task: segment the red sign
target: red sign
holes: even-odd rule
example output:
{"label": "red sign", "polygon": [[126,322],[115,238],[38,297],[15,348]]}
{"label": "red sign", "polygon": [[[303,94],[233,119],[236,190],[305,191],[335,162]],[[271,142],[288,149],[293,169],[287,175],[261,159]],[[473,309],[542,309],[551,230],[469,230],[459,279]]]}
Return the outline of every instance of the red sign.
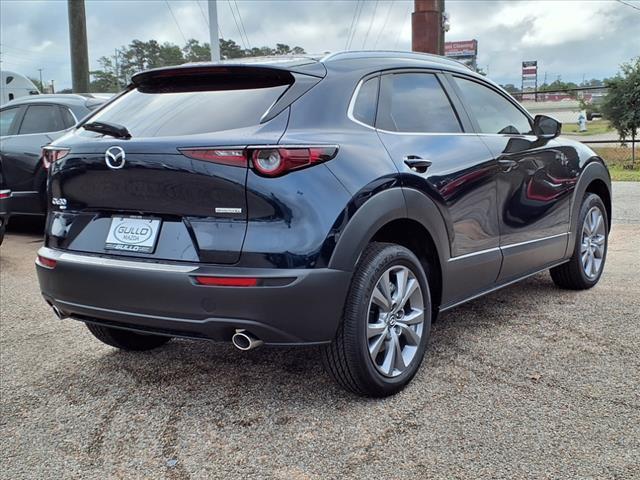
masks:
{"label": "red sign", "polygon": [[445,42],[445,56],[453,57],[462,56],[473,56],[477,55],[477,49],[478,43],[476,39],[468,41]]}

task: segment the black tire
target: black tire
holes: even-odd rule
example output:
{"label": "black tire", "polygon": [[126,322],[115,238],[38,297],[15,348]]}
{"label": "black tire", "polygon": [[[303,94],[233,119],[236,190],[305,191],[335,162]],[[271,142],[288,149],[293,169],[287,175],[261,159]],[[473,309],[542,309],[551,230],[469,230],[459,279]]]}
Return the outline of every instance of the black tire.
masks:
{"label": "black tire", "polygon": [[[605,264],[608,246],[608,234],[609,226],[608,222],[607,211],[604,204],[599,196],[591,193],[587,193],[584,198],[580,210],[575,235],[575,240],[573,253],[571,258],[568,262],[556,267],[550,269],[551,277],[556,285],[561,288],[573,290],[582,290],[591,288],[597,284],[602,274]],[[604,252],[599,270],[593,278],[589,278],[585,272],[582,264],[581,255],[582,229],[588,212],[596,206],[601,212],[604,224]]]}
{"label": "black tire", "polygon": [[113,328],[89,323],[86,323],[87,328],[97,339],[106,344],[119,349],[131,351],[141,351],[150,350],[161,346],[167,343],[172,337],[149,334],[142,334],[122,329]]}
{"label": "black tire", "polygon": [[[428,280],[420,261],[411,251],[401,246],[385,243],[372,243],[366,249],[356,267],[344,309],[343,320],[333,342],[322,349],[322,357],[325,370],[344,388],[359,395],[377,397],[383,397],[397,393],[409,383],[419,368],[429,339],[431,324],[431,304]],[[367,328],[370,312],[369,304],[373,291],[384,272],[395,266],[407,267],[418,281],[422,294],[424,317],[421,337],[413,358],[402,373],[392,377],[383,375],[376,367],[369,353],[369,345],[367,337]]]}

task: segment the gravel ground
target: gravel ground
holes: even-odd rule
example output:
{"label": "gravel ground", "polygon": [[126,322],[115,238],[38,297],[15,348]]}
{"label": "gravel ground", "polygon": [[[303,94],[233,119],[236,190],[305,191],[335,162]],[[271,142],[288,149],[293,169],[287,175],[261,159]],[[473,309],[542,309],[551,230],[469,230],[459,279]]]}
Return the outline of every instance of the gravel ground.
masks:
{"label": "gravel ground", "polygon": [[1,249],[0,306],[1,401],[0,420],[0,478],[271,478],[294,479],[321,478],[640,478],[640,280],[640,184],[615,184],[615,221],[603,280],[591,291],[579,293],[557,290],[546,273],[450,311],[434,327],[428,356],[411,386],[391,399],[371,400],[354,397],[337,388],[323,372],[315,349],[260,349],[244,354],[227,345],[179,340],[151,353],[122,353],[97,342],[79,322],[56,320],[39,295],[32,259],[41,241],[36,234],[10,233]]}

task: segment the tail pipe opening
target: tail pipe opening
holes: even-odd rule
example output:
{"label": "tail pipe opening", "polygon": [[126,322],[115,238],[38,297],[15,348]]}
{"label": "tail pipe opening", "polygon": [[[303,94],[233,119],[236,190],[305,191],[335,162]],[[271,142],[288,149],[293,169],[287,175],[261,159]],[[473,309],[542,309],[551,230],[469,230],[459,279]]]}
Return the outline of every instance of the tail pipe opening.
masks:
{"label": "tail pipe opening", "polygon": [[240,350],[245,351],[251,350],[260,346],[263,344],[263,341],[259,339],[250,333],[243,329],[237,329],[233,335],[231,339],[234,346]]}

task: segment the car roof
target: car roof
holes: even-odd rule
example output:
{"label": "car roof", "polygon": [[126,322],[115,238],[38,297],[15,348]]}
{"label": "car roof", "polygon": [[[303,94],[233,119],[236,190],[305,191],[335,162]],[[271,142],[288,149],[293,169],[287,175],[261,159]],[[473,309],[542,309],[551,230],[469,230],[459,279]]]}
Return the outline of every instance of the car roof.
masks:
{"label": "car roof", "polygon": [[427,53],[405,51],[383,50],[362,50],[358,51],[342,51],[329,54],[321,59],[322,63],[345,62],[351,61],[359,64],[370,59],[372,63],[376,63],[383,59],[394,61],[400,64],[405,63],[409,63],[413,64],[417,62],[423,63],[425,67],[441,68],[445,67],[449,68],[458,69],[467,72],[470,69],[461,63],[446,57]]}
{"label": "car roof", "polygon": [[4,104],[3,107],[15,106],[24,104],[41,103],[50,103],[68,106],[86,106],[88,101],[91,103],[104,103],[107,99],[101,96],[92,94],[39,94],[20,97]]}
{"label": "car roof", "polygon": [[382,50],[362,50],[360,51],[344,51],[327,54],[316,55],[312,54],[253,57],[226,59],[219,62],[197,62],[148,70],[134,75],[134,84],[136,78],[140,79],[171,71],[176,72],[199,68],[204,69],[224,66],[229,67],[265,67],[322,76],[326,75],[326,69],[333,65],[343,66],[350,63],[355,70],[371,67],[379,69],[394,68],[429,68],[446,70],[475,75],[477,74],[460,62],[441,56],[417,52]]}

